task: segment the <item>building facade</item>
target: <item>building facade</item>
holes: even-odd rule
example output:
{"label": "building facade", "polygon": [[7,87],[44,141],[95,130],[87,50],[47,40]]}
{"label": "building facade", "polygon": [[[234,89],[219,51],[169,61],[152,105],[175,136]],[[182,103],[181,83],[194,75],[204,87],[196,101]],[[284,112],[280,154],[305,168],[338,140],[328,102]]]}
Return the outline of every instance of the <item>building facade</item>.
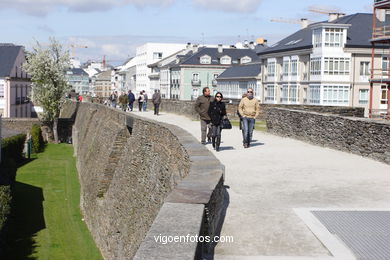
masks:
{"label": "building facade", "polygon": [[81,95],[91,95],[90,86],[90,79],[88,73],[86,73],[83,69],[79,68],[71,68],[65,71],[65,78],[71,88],[75,90],[75,92],[80,94]]}
{"label": "building facade", "polygon": [[112,84],[111,80],[112,76],[112,72],[111,70],[107,70],[99,73],[92,77],[92,83],[94,86],[94,93],[96,97],[104,98],[108,98],[112,92]]}
{"label": "building facade", "polygon": [[225,48],[221,45],[216,48],[211,48],[205,47],[201,48],[196,52],[191,55],[183,57],[177,64],[171,66],[171,98],[183,100],[193,100],[202,94],[202,89],[208,86],[211,90],[211,94],[217,93],[217,77],[229,67],[236,66],[254,61],[258,59],[257,55],[253,49],[236,49],[235,47]]}
{"label": "building facade", "polygon": [[32,105],[30,101],[31,85],[30,77],[26,72],[22,70],[22,65],[26,59],[24,47],[11,44],[0,44],[0,113],[5,117],[31,117],[32,111]]}
{"label": "building facade", "polygon": [[183,49],[187,46],[184,44],[157,43],[146,43],[136,49],[136,85],[136,92],[141,92],[139,91],[145,90],[147,94],[151,96],[153,92],[153,88],[157,86],[151,86],[150,75],[153,79],[153,75],[150,74],[157,74],[151,71],[153,70],[147,66],[165,58]]}
{"label": "building facade", "polygon": [[251,63],[244,65],[236,66],[226,69],[222,74],[217,77],[217,90],[223,94],[225,100],[227,99],[236,100],[241,99],[243,94],[246,93],[248,88],[252,88],[254,92],[254,97],[260,101],[263,99],[261,65],[262,64],[258,63]]}
{"label": "building facade", "polygon": [[[357,13],[352,15],[345,16],[341,14],[334,14],[330,16],[328,21],[313,24],[291,35],[270,47],[257,52],[262,62],[263,102],[278,104],[300,104],[368,107],[371,54],[371,45],[370,41],[372,30],[372,14]],[[387,67],[388,59],[384,49],[376,48],[374,63],[382,64],[383,68]],[[387,94],[379,89],[374,92],[374,107],[380,108]]]}

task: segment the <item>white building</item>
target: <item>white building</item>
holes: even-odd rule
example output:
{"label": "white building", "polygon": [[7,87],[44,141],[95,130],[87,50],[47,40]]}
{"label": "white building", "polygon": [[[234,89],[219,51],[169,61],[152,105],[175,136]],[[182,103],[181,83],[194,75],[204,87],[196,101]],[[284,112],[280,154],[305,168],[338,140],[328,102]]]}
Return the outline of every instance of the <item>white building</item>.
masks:
{"label": "white building", "polygon": [[[372,20],[372,14],[357,13],[352,15],[344,16],[340,14],[330,15],[328,21],[316,23],[296,32],[275,44],[258,52],[262,62],[261,69],[263,77],[263,99],[264,103],[283,104],[299,104],[368,107],[371,54]],[[382,89],[376,88],[373,93],[373,104],[375,109],[380,109],[385,107],[387,103],[387,90],[384,86]],[[388,47],[382,48],[378,46],[375,52],[375,67],[383,67],[383,71],[387,71],[388,57]]]}
{"label": "white building", "polygon": [[22,70],[22,64],[26,61],[24,47],[11,44],[0,44],[0,113],[5,117],[31,117],[32,109],[32,105],[29,99],[29,97],[31,90],[31,82],[30,77],[26,72]]}
{"label": "white building", "polygon": [[152,72],[151,68],[148,67],[148,65],[152,64],[174,53],[186,48],[185,44],[156,43],[155,43],[146,43],[136,49],[136,89],[135,89],[137,93],[143,90],[151,97],[153,90],[150,84],[150,79],[149,77]]}

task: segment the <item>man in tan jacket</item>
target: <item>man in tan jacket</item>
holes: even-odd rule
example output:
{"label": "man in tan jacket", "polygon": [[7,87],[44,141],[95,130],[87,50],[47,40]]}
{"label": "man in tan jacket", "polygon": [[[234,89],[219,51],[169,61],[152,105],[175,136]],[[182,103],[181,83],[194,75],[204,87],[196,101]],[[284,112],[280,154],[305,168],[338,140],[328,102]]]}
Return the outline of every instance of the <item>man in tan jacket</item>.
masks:
{"label": "man in tan jacket", "polygon": [[258,102],[254,97],[253,89],[249,88],[247,91],[247,95],[241,99],[238,110],[242,118],[242,126],[243,140],[243,144],[244,148],[248,148],[252,139],[253,130],[255,122],[256,117],[259,115],[259,104]]}
{"label": "man in tan jacket", "polygon": [[203,95],[198,97],[195,104],[195,108],[196,112],[200,115],[201,129],[201,142],[202,144],[206,144],[206,133],[207,131],[208,142],[211,142],[211,120],[209,115],[208,114],[209,107],[211,101],[210,90],[208,87],[204,87],[206,88],[203,88]]}

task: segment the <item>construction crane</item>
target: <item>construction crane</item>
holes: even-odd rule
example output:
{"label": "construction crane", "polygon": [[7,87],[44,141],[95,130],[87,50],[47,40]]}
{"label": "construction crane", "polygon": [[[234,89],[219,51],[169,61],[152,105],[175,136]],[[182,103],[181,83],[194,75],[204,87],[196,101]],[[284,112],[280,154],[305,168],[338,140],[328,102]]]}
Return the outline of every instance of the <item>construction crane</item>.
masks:
{"label": "construction crane", "polygon": [[296,24],[300,24],[302,28],[306,28],[310,22],[311,24],[312,22],[305,18],[299,19],[290,19],[278,18],[277,18],[269,20],[272,22],[287,23]]}
{"label": "construction crane", "polygon": [[72,44],[70,45],[71,49],[71,57],[74,58],[75,58],[76,53],[75,50],[77,48],[88,48],[88,46],[84,45],[80,45]]}
{"label": "construction crane", "polygon": [[338,13],[341,11],[334,9],[319,8],[317,7],[310,7],[309,6],[308,11],[322,14],[326,14],[327,15],[333,13]]}

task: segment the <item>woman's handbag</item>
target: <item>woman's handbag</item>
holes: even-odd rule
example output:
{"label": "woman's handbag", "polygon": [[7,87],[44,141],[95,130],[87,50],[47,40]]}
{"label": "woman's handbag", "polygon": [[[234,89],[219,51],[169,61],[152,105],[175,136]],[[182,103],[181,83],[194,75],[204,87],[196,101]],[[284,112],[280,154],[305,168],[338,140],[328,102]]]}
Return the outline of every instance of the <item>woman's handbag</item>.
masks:
{"label": "woman's handbag", "polygon": [[228,118],[226,117],[222,119],[221,124],[221,128],[224,129],[232,129],[232,126]]}

